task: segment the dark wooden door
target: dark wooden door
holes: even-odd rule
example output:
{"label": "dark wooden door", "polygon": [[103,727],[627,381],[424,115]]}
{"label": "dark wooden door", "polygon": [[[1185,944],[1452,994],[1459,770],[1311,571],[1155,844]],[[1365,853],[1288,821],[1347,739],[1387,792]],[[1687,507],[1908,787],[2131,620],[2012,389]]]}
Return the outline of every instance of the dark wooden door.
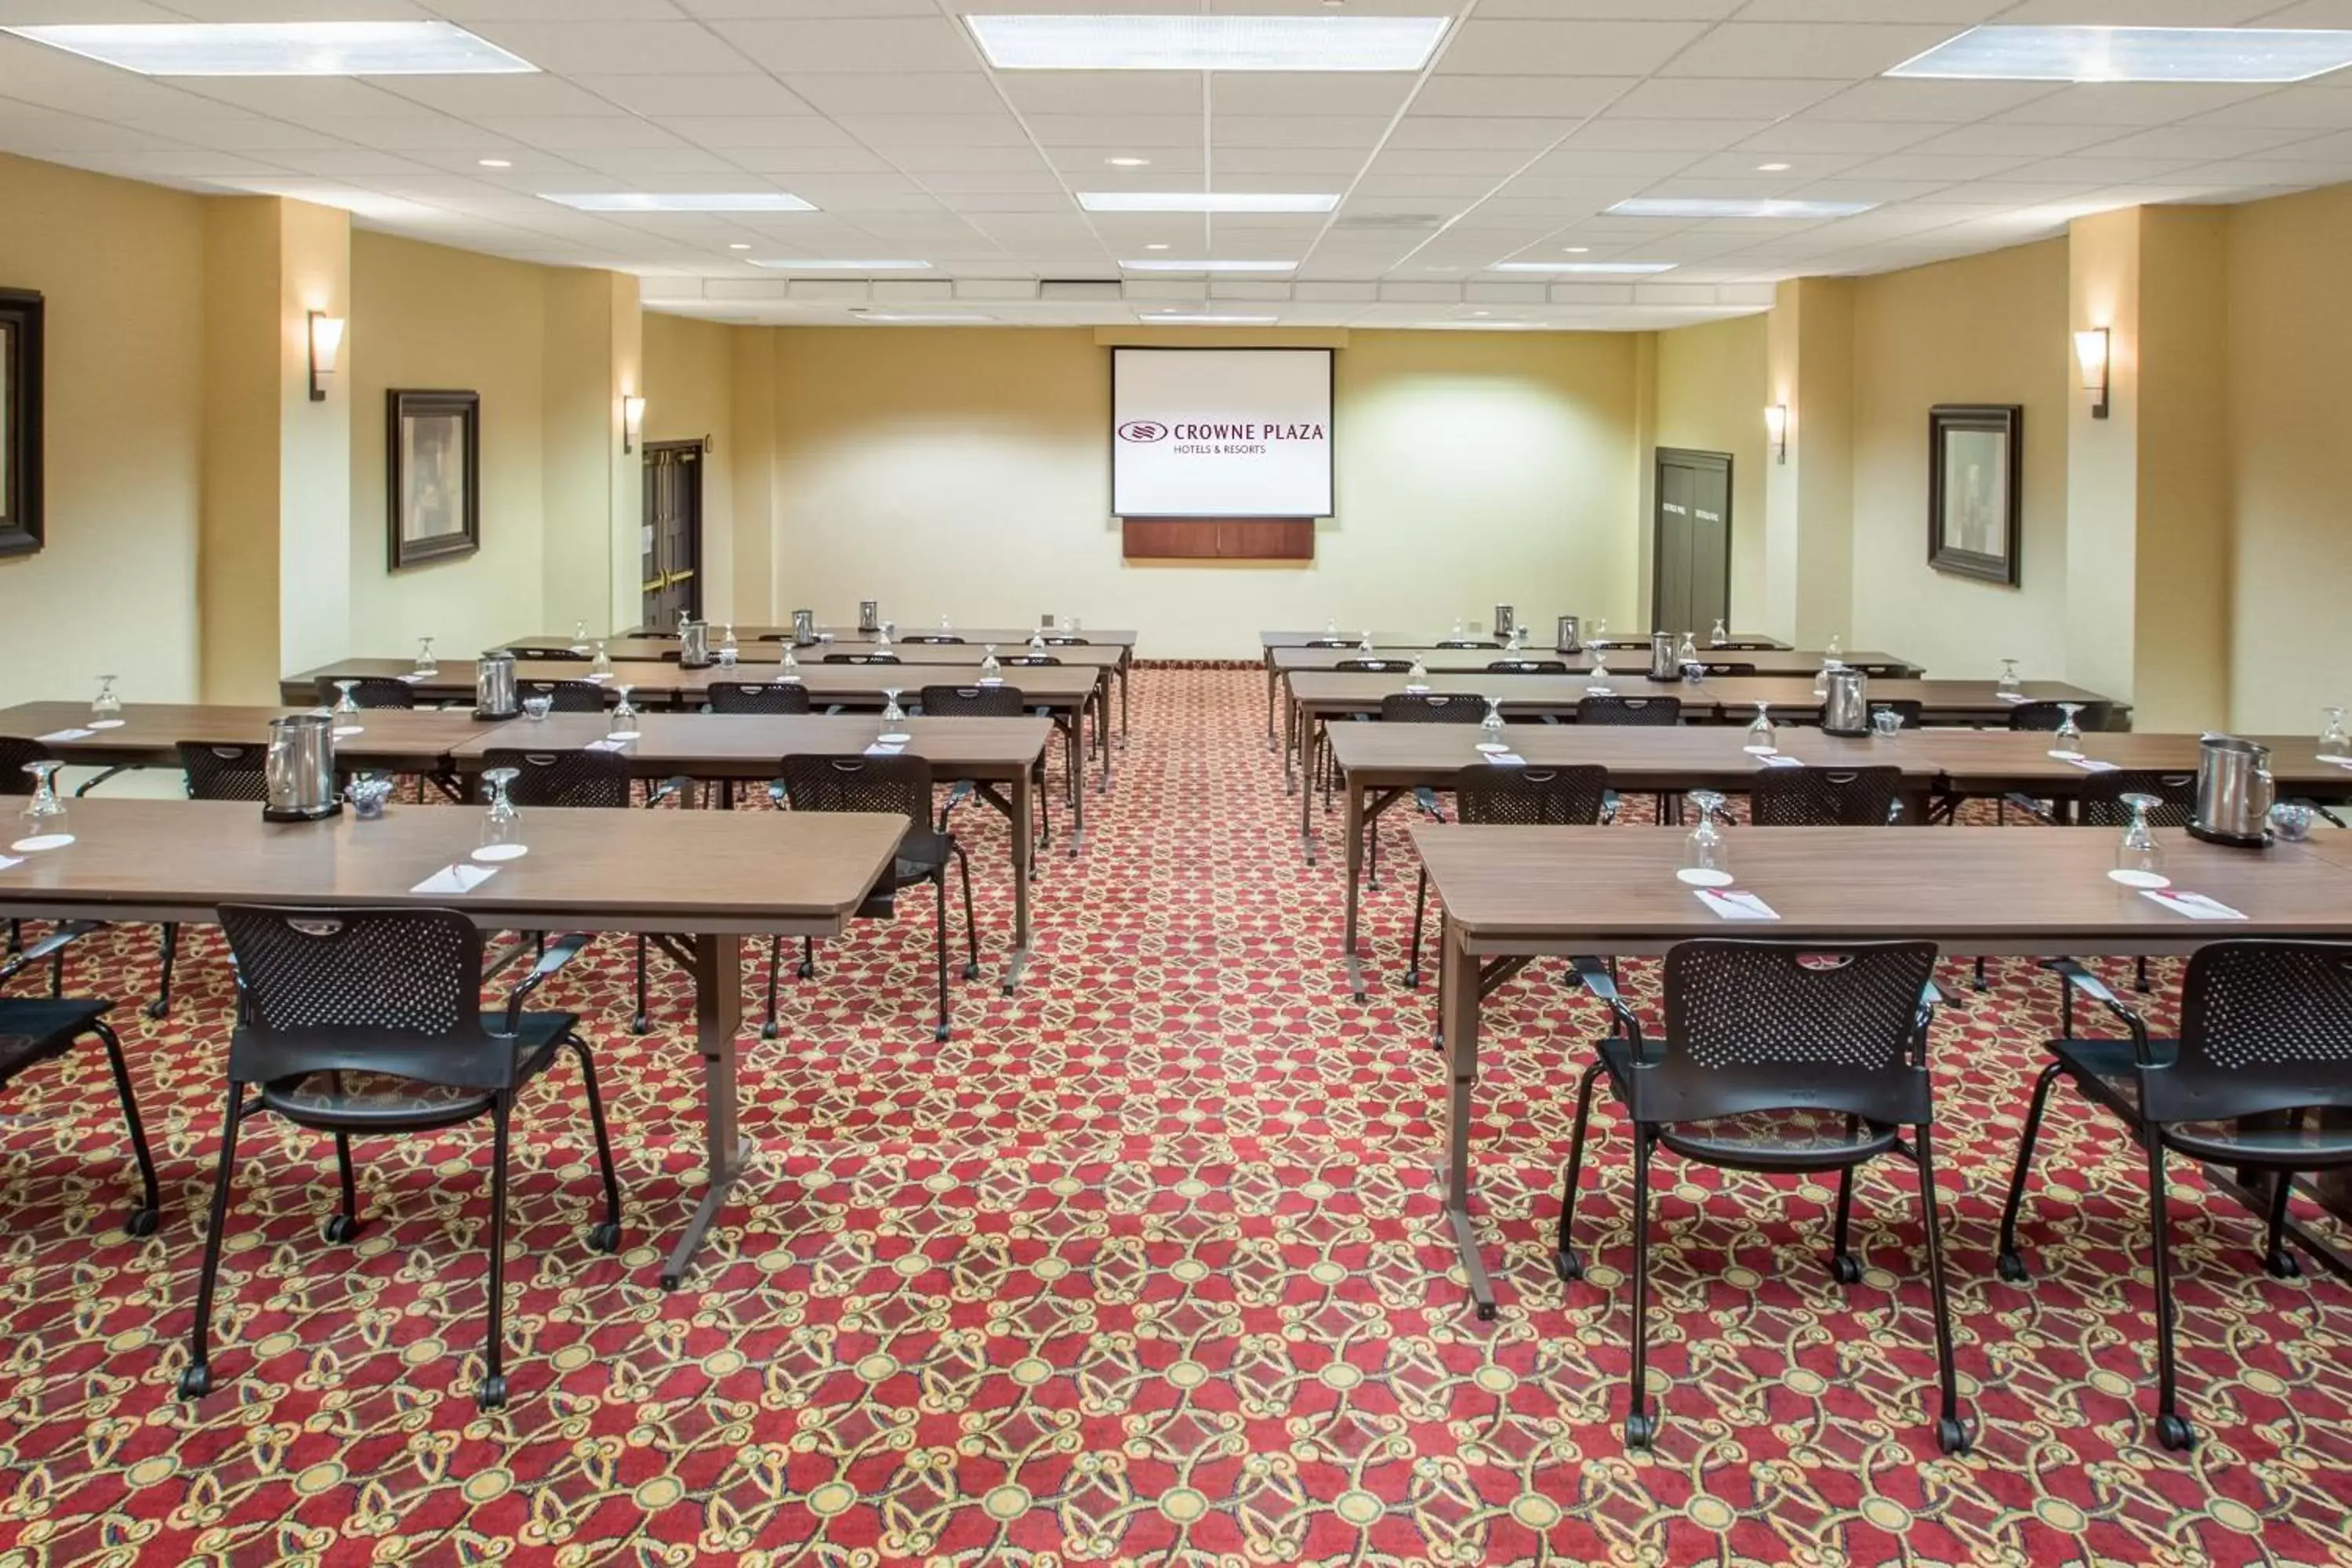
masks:
{"label": "dark wooden door", "polygon": [[672,630],[682,616],[700,617],[702,605],[701,558],[701,479],[703,455],[700,442],[649,443],[643,453],[644,522],[642,532],[642,622],[647,626]]}
{"label": "dark wooden door", "polygon": [[1731,458],[1727,454],[1659,447],[1656,456],[1653,614],[1653,630],[1696,633],[1702,640],[1718,619],[1727,620],[1729,611]]}

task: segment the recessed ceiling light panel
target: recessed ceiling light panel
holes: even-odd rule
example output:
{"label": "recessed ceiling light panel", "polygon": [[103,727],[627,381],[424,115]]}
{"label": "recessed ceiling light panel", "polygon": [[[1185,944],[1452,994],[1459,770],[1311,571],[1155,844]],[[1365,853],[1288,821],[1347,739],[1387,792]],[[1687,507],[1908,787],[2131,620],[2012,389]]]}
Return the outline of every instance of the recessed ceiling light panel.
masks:
{"label": "recessed ceiling light panel", "polygon": [[2247,28],[2196,28],[2043,26],[1986,26],[1973,28],[1885,72],[1890,77],[2094,82],[2216,82],[2284,83],[2303,80],[2352,65],[2352,31]]}
{"label": "recessed ceiling light panel", "polygon": [[584,212],[604,213],[660,212],[804,212],[817,210],[801,197],[783,193],[541,193],[541,198]]}
{"label": "recessed ceiling light panel", "polygon": [[761,268],[777,270],[807,272],[826,271],[872,272],[930,269],[932,264],[925,259],[753,258],[751,264]]}
{"label": "recessed ceiling light panel", "polygon": [[1193,213],[1328,213],[1339,201],[1338,194],[1293,194],[1242,192],[1079,192],[1076,196],[1083,209],[1097,212]]}
{"label": "recessed ceiling light panel", "polygon": [[1704,219],[1718,218],[1823,219],[1848,216],[1873,210],[1879,203],[1786,199],[1635,198],[1619,202],[1606,210],[1612,215],[1621,216]]}
{"label": "recessed ceiling light panel", "polygon": [[1153,258],[1146,259],[1124,259],[1119,264],[1122,269],[1135,271],[1224,273],[1287,272],[1297,269],[1298,262],[1289,260],[1194,259]]}
{"label": "recessed ceiling light panel", "polygon": [[1233,71],[1417,71],[1427,63],[1449,25],[1446,16],[1170,15],[968,15],[963,18],[991,65],[1001,69],[1041,69]]}
{"label": "recessed ceiling light panel", "polygon": [[205,77],[531,73],[539,68],[452,23],[427,22],[329,22],[26,26],[0,30],[144,75]]}
{"label": "recessed ceiling light panel", "polygon": [[1650,275],[1673,269],[1678,264],[1660,262],[1567,262],[1522,261],[1496,263],[1485,270],[1495,272],[1507,272],[1559,274]]}

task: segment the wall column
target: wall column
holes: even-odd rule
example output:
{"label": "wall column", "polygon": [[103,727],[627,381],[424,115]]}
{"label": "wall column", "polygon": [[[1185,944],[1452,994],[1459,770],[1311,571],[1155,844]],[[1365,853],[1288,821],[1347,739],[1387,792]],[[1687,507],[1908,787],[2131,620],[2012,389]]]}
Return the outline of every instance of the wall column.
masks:
{"label": "wall column", "polygon": [[734,511],[731,542],[731,601],[734,618],[744,624],[781,625],[784,616],[778,598],[776,532],[781,524],[775,494],[776,391],[775,330],[768,327],[737,327],[730,331],[733,409],[731,449],[723,458],[730,463]]}
{"label": "wall column", "polygon": [[637,279],[630,275],[587,269],[559,269],[550,278],[547,292],[543,458],[545,506],[544,617],[558,630],[584,620],[592,632],[616,632],[637,623],[642,606],[640,531],[644,525],[640,455],[622,452],[622,397],[644,392]]}
{"label": "wall column", "polygon": [[2078,392],[2068,422],[2067,679],[2134,703],[2137,729],[2193,731],[2226,721],[2229,691],[2231,531],[2227,439],[2226,235],[2223,215],[2210,208],[2144,206],[2079,219],[2070,226],[2070,331],[2102,327],[2109,331],[2110,386],[2108,417],[2094,418],[2090,395]]}
{"label": "wall column", "polygon": [[1780,282],[1768,325],[1768,401],[1788,406],[1787,459],[1767,467],[1763,630],[1803,647],[1822,647],[1832,636],[1850,637],[1853,612],[1853,294],[1851,279],[1811,277]]}
{"label": "wall column", "polygon": [[350,621],[350,400],[342,373],[331,379],[323,403],[310,399],[309,311],[350,319],[350,229],[348,214],[275,196],[214,200],[205,210],[205,459],[198,571],[200,687],[204,701],[274,703],[279,677],[341,656]]}

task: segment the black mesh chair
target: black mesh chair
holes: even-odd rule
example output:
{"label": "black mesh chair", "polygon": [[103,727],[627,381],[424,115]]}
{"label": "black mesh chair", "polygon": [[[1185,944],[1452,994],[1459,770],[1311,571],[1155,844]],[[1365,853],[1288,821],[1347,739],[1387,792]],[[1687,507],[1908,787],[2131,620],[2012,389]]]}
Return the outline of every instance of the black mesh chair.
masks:
{"label": "black mesh chair", "polygon": [[362,710],[396,710],[414,709],[416,705],[415,691],[410,683],[393,677],[332,678],[320,677],[316,682],[320,704],[331,707],[341,700],[340,686],[347,679],[351,686],[353,703]]}
{"label": "black mesh chair", "polygon": [[830,652],[823,655],[821,663],[837,665],[897,665],[902,662],[897,654],[889,652]]}
{"label": "black mesh chair", "polygon": [[1620,695],[1588,695],[1578,700],[1577,721],[1583,724],[1668,726],[1681,722],[1681,699],[1674,697],[1630,697]]}
{"label": "black mesh chair", "polygon": [[1853,1171],[1885,1154],[1908,1159],[1916,1169],[1935,1324],[1941,1399],[1936,1438],[1946,1454],[1966,1453],[1970,1445],[1957,1387],[1935,1183],[1927,1036],[1937,995],[1931,980],[1937,952],[1932,942],[1818,943],[1707,939],[1677,943],[1664,959],[1664,1037],[1651,1041],[1598,960],[1576,959],[1580,980],[1609,1005],[1617,1025],[1580,1079],[1554,1259],[1557,1276],[1570,1284],[1585,1273],[1571,1231],[1593,1085],[1605,1075],[1633,1132],[1633,1328],[1625,1438],[1630,1447],[1648,1447],[1658,1425],[1645,1401],[1652,1152],[1660,1145],[1685,1159],[1733,1170],[1840,1174],[1831,1259],[1835,1279],[1850,1286],[1861,1279],[1861,1264],[1847,1248]]}
{"label": "black mesh chair", "polygon": [[[1402,692],[1384,695],[1378,718],[1381,722],[1477,724],[1484,719],[1485,700],[1474,695],[1443,693]],[[1368,886],[1378,887],[1379,839],[1376,815],[1366,824],[1370,845],[1366,863]],[[1424,786],[1413,789],[1416,807],[1433,821],[1444,821],[1434,792]],[[1329,788],[1329,773],[1327,769],[1326,790]]]}
{"label": "black mesh chair", "polygon": [[519,680],[517,686],[518,698],[548,697],[551,702],[551,711],[572,713],[603,713],[606,707],[606,688],[601,684],[583,679]]}
{"label": "black mesh chair", "polygon": [[28,738],[0,735],[0,795],[30,795],[34,790],[34,778],[26,769],[32,763],[52,760],[54,753],[41,742]]}
{"label": "black mesh chair", "polygon": [[1065,662],[1059,658],[1052,655],[1034,654],[1024,654],[1004,657],[1000,662],[1006,667],[1059,667]]}
{"label": "black mesh chair", "polygon": [[[951,835],[931,826],[932,784],[929,764],[920,757],[814,753],[784,756],[781,764],[790,808],[798,812],[895,812],[909,823],[892,863],[856,913],[886,919],[894,913],[896,891],[929,881],[937,889],[935,941],[939,984],[939,1016],[934,1039],[944,1042],[951,1036],[948,957],[947,869],[951,859],[961,875],[968,951],[963,978],[975,981],[980,975],[968,858]],[[767,1024],[762,1037],[772,1037],[775,1029],[776,987],[782,937],[772,942]],[[813,943],[804,940],[803,975],[813,973]]]}
{"label": "black mesh chair", "polygon": [[1450,637],[1438,640],[1434,646],[1442,650],[1491,649],[1500,645],[1490,639],[1465,637]]}
{"label": "black mesh chair", "polygon": [[[518,808],[628,809],[633,802],[631,766],[622,753],[604,751],[495,748],[482,752],[482,771],[512,768],[517,775],[507,784],[507,797]],[[634,1033],[644,1034],[651,1028],[647,992],[648,947],[656,939],[641,932],[634,936]],[[682,958],[680,966],[691,968]]]}
{"label": "black mesh chair", "polygon": [[[176,747],[189,799],[262,803],[267,800],[267,742],[225,744],[183,741]],[[158,1020],[169,1015],[177,945],[178,923],[166,921],[161,928],[158,991],[142,1010],[146,1017]]]}
{"label": "black mesh chair", "polygon": [[[2037,700],[2019,703],[2010,707],[2007,727],[2013,731],[2056,731],[2063,722],[2063,705],[2056,701]],[[2108,730],[2112,721],[2113,705],[2103,700],[2077,704],[2076,725],[2085,733]]]}
{"label": "black mesh chair", "polygon": [[264,1111],[335,1138],[342,1205],[324,1229],[327,1241],[350,1241],[359,1231],[358,1199],[350,1146],[353,1135],[432,1132],[488,1117],[494,1122],[488,1253],[488,1325],[477,1404],[485,1412],[504,1405],[503,1302],[510,1118],[516,1098],[568,1046],[580,1064],[595,1137],[607,1217],[588,1234],[591,1247],[610,1255],[621,1246],[621,1203],[593,1058],[572,1012],[525,1012],[528,997],[588,942],[584,932],[551,942],[500,1010],[483,1010],[484,952],[481,934],[464,913],[436,909],[278,908],[226,905],[219,910],[239,975],[239,1018],[229,1046],[228,1090],[188,1364],[178,1381],[182,1397],[198,1399],[212,1388],[208,1335],[241,1125]]}
{"label": "black mesh chair", "polygon": [[[2147,821],[2151,826],[2187,827],[2195,814],[2196,773],[2166,773],[2154,770],[2119,770],[2090,776],[2084,783],[2076,802],[2077,821],[2081,826],[2127,827],[2133,819],[2132,809],[2122,803],[2125,796],[2137,794],[2156,798],[2158,804],[2147,810]],[[2134,960],[2136,989],[2144,994],[2151,989],[2147,956],[2141,955]]]}
{"label": "black mesh chair", "polygon": [[[924,716],[948,718],[1019,718],[1032,714],[1018,689],[1010,685],[981,686],[956,686],[941,684],[922,687],[919,706]],[[1050,847],[1050,810],[1044,754],[1042,751],[1032,771],[1034,795],[1039,813],[1040,832],[1037,842],[1040,848]],[[978,782],[967,779],[954,781],[938,815],[937,825],[941,833],[947,831],[950,812],[980,792]],[[1041,709],[1034,711],[1044,717],[1049,710]]]}
{"label": "black mesh chair", "polygon": [[1365,673],[1408,673],[1412,668],[1412,661],[1406,658],[1371,657],[1349,658],[1338,661],[1332,667],[1335,672]]}
{"label": "black mesh chair", "polygon": [[[519,660],[579,662],[589,662],[592,657],[588,650],[572,648],[568,645],[509,645],[508,650]],[[667,654],[664,657],[675,658],[676,654]]]}
{"label": "black mesh chair", "polygon": [[1898,814],[1901,770],[1890,765],[1853,768],[1812,766],[1763,769],[1754,777],[1750,797],[1751,822],[1758,826],[1844,826],[1885,825]]}
{"label": "black mesh chair", "polygon": [[[2188,961],[2178,1038],[2150,1038],[2146,1022],[2089,971],[2070,959],[2053,963],[2064,990],[2066,1037],[2047,1042],[2053,1058],[2036,1080],[2003,1213],[1998,1267],[2002,1279],[2021,1282],[2029,1276],[2015,1234],[2023,1191],[2050,1090],[2061,1076],[2122,1122],[2141,1145],[2147,1161],[2158,1343],[2158,1435],[2168,1450],[2193,1447],[2196,1432],[2177,1408],[2175,1317],[2170,1279],[2166,1160],[2172,1153],[2270,1180],[2264,1265],[2273,1277],[2294,1278],[2301,1270],[2285,1248],[2288,1200],[2294,1175],[2352,1165],[2352,943],[2237,939],[2200,948]],[[2125,1024],[2128,1039],[2074,1037],[2073,998],[2079,988]]]}
{"label": "black mesh chair", "polygon": [[934,634],[914,634],[902,637],[899,640],[907,644],[923,646],[961,645],[967,640],[960,635],[932,633]]}
{"label": "black mesh chair", "polygon": [[1491,672],[1523,674],[1562,675],[1570,673],[1570,667],[1565,660],[1554,658],[1513,658],[1489,661],[1485,668]]}
{"label": "black mesh chair", "polygon": [[1310,639],[1301,646],[1315,649],[1339,649],[1357,646],[1348,639],[1335,637]]}
{"label": "black mesh chair", "polygon": [[120,1040],[104,1018],[114,1004],[110,1000],[65,997],[62,994],[64,952],[74,941],[98,928],[97,922],[58,922],[47,936],[0,962],[0,986],[45,959],[52,963],[51,994],[46,997],[0,997],[0,1089],[37,1064],[63,1058],[83,1036],[95,1036],[105,1050],[124,1117],[142,1187],[141,1200],[123,1218],[123,1230],[131,1237],[146,1237],[157,1227],[160,1202],[156,1173]]}
{"label": "black mesh chair", "polygon": [[1044,639],[1048,647],[1092,647],[1091,640],[1084,637],[1066,634],[1047,634]]}
{"label": "black mesh chair", "polygon": [[1755,676],[1758,668],[1753,662],[1726,661],[1709,659],[1701,661],[1704,673],[1706,677],[1741,677]]}
{"label": "black mesh chair", "polygon": [[[1476,764],[1461,768],[1452,784],[1458,823],[1468,825],[1549,826],[1591,826],[1601,822],[1609,793],[1605,768],[1593,764],[1538,766]],[[1427,879],[1425,868],[1418,873],[1406,987],[1418,988],[1422,978],[1419,966],[1425,915]]]}
{"label": "black mesh chair", "polygon": [[706,694],[711,711],[716,713],[788,716],[807,714],[812,710],[806,686],[796,682],[753,683],[735,681],[713,681],[707,688]]}

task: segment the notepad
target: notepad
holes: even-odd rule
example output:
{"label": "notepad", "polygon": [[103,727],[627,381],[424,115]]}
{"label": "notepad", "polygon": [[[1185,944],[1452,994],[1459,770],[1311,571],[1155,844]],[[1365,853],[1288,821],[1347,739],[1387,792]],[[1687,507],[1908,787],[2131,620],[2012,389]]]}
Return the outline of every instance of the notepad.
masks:
{"label": "notepad", "polygon": [[37,736],[37,740],[45,743],[61,743],[88,738],[96,732],[92,729],[75,727]]}
{"label": "notepad", "polygon": [[463,894],[471,891],[496,875],[497,868],[461,863],[446,866],[412,888],[411,891],[419,895]]}
{"label": "notepad", "polygon": [[396,679],[408,683],[416,683],[432,678],[422,672],[409,672],[399,675]]}
{"label": "notepad", "polygon": [[2078,754],[2063,759],[2088,773],[2100,773],[2120,771],[2119,764]]}
{"label": "notepad", "polygon": [[1776,910],[1754,893],[1701,888],[1695,890],[1696,895],[1710,910],[1724,919],[1746,921],[1776,921],[1780,918]]}
{"label": "notepad", "polygon": [[2248,918],[2244,913],[2205,895],[2176,889],[2144,889],[2141,896],[2189,919],[2200,921],[2242,921]]}
{"label": "notepad", "polygon": [[617,738],[608,737],[588,742],[583,750],[602,752],[618,752],[625,749],[626,742]]}
{"label": "notepad", "polygon": [[23,863],[25,857],[0,856],[0,869],[5,869]]}
{"label": "notepad", "polygon": [[865,750],[864,754],[871,756],[888,756],[900,754],[906,750],[903,742],[876,742],[868,745]]}
{"label": "notepad", "polygon": [[1495,765],[1525,765],[1526,760],[1523,755],[1508,751],[1501,751],[1485,754],[1485,760],[1487,763]]}
{"label": "notepad", "polygon": [[1801,768],[1806,764],[1800,759],[1777,752],[1759,754],[1759,760],[1763,765],[1780,768]]}
{"label": "notepad", "polygon": [[1995,692],[1995,696],[1998,700],[2010,703],[2021,703],[2031,700],[2027,694],[2020,692]]}

